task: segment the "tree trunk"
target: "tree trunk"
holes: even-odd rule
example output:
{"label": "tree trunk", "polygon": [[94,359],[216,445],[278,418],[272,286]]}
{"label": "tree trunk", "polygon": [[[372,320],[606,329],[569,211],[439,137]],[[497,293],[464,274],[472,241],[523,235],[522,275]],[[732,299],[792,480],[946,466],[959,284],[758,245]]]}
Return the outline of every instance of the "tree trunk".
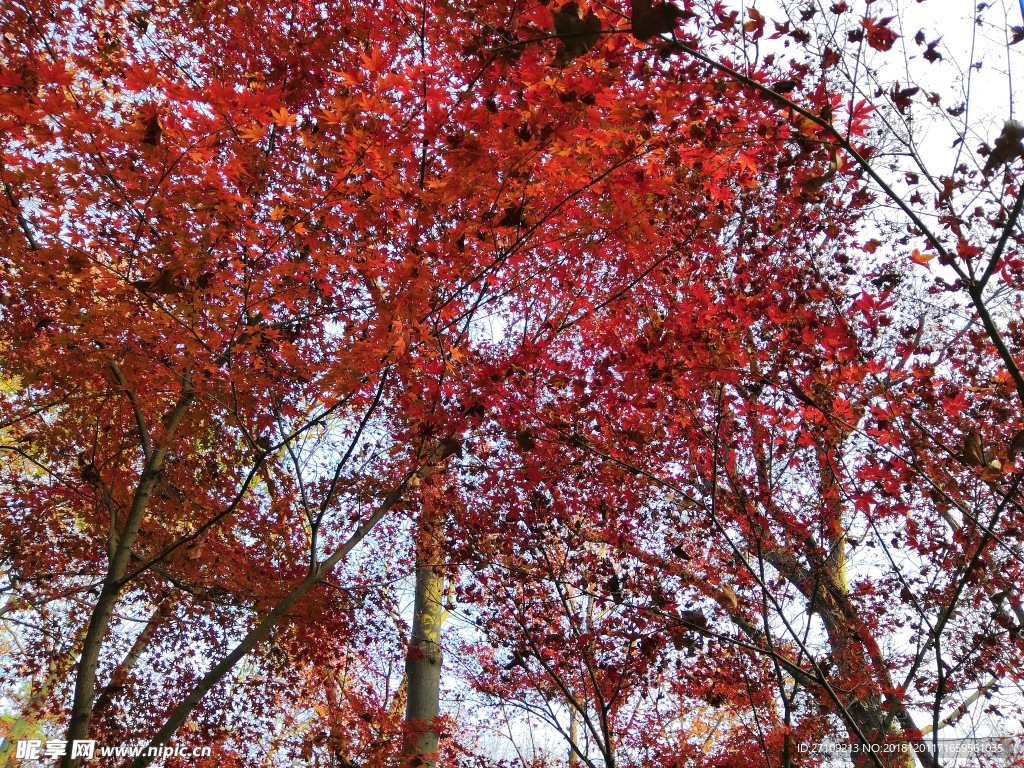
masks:
{"label": "tree trunk", "polygon": [[97,697],[93,709],[93,716],[102,718],[115,696],[123,690],[139,660],[145,652],[158,628],[170,612],[172,605],[170,598],[166,595],[157,604],[146,625],[136,638],[130,650],[112,674],[109,682]]}
{"label": "tree trunk", "polygon": [[442,663],[440,632],[445,616],[443,605],[444,578],[437,566],[437,557],[443,525],[444,507],[437,502],[435,482],[445,482],[440,477],[423,488],[423,508],[417,533],[417,545],[414,612],[406,660],[407,698],[405,723],[406,727],[403,749],[404,764],[413,768],[437,768],[439,735],[435,724],[440,708],[440,682]]}
{"label": "tree trunk", "polygon": [[408,476],[393,490],[388,494],[376,509],[345,542],[284,597],[278,601],[268,614],[219,662],[213,666],[176,707],[139,757],[135,758],[128,768],[146,768],[156,758],[148,752],[165,744],[184,722],[206,694],[230,672],[239,661],[261,642],[296,603],[327,576],[369,533],[386,514],[402,497],[410,481],[416,477],[415,473]]}
{"label": "tree trunk", "polygon": [[574,707],[570,703],[569,712],[569,734],[568,765],[572,768],[579,765],[579,757],[577,753],[579,733],[578,732],[578,716]]}
{"label": "tree trunk", "polygon": [[[187,377],[182,393],[173,409],[166,417],[166,431],[161,445],[150,453],[141,473],[133,498],[131,506],[119,533],[114,519],[115,511],[111,508],[111,533],[109,561],[106,577],[91,615],[78,666],[70,721],[64,738],[68,744],[87,739],[92,712],[100,657],[115,608],[125,585],[121,581],[127,572],[132,552],[150,497],[156,486],[176,430],[194,399]],[[60,762],[61,768],[76,768],[82,764],[82,758],[72,758],[70,748]]]}

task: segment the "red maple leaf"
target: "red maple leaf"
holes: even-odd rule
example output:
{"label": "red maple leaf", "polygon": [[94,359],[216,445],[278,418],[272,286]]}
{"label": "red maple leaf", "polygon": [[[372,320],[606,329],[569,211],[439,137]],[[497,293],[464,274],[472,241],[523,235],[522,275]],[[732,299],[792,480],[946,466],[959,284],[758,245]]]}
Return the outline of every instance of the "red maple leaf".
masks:
{"label": "red maple leaf", "polygon": [[862,20],[861,24],[865,31],[868,44],[873,48],[880,51],[889,51],[900,36],[887,26],[896,17],[888,17],[880,19],[866,17]]}

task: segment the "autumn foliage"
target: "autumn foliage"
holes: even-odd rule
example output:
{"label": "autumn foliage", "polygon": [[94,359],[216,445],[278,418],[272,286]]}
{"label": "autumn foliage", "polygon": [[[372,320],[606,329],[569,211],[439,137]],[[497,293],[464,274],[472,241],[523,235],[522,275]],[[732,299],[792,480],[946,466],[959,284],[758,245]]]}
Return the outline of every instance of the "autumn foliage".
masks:
{"label": "autumn foliage", "polygon": [[[870,96],[846,63],[916,44],[928,64],[942,65],[939,41],[903,41],[891,15],[842,3],[785,17],[719,3],[431,2],[67,4],[30,0],[0,9],[0,487],[2,766],[18,738],[211,745],[207,765],[496,765],[495,739],[535,729],[558,742],[558,757],[518,754],[520,764],[631,766],[807,764],[799,745],[912,743],[923,766],[937,765],[924,740],[974,707],[1002,721],[1021,703],[988,704],[1023,668],[1018,453],[1024,451],[1019,196],[1020,125],[1011,122],[947,175],[876,163],[890,148],[876,131],[928,107],[958,117],[936,95],[899,82]],[[415,661],[434,655],[422,618],[444,623],[441,716],[409,719]],[[899,760],[865,750],[857,762],[885,767]],[[435,603],[410,619],[412,593]]]}

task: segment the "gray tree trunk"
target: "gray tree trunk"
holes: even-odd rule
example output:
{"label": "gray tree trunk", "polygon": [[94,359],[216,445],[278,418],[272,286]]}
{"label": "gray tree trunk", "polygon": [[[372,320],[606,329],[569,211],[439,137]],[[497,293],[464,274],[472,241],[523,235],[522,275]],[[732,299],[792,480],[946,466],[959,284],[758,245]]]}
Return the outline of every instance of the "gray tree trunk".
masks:
{"label": "gray tree trunk", "polygon": [[440,681],[442,665],[441,626],[446,615],[443,607],[444,577],[436,566],[440,541],[439,533],[442,526],[443,510],[435,508],[428,492],[418,530],[414,613],[406,661],[407,691],[406,720],[406,733],[403,751],[406,765],[418,768],[436,768],[438,760],[438,747],[439,739],[436,722],[440,709]]}

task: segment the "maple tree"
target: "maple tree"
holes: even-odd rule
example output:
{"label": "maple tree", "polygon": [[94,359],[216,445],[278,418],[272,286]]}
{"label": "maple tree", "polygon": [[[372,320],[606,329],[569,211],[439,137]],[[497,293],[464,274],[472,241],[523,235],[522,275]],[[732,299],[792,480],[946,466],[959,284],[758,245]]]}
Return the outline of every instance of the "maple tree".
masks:
{"label": "maple tree", "polygon": [[[909,114],[918,91],[898,84],[872,100],[854,71],[838,65],[896,47],[892,18],[831,8],[836,23],[772,20],[776,37],[805,57],[759,53],[770,20],[753,8],[741,13],[721,4],[16,4],[2,10],[3,616],[21,649],[7,657],[3,679],[29,684],[6,742],[49,722],[69,739],[135,737],[159,745],[179,731],[216,746],[209,765],[256,764],[255,745],[298,762],[456,764],[459,723],[438,716],[444,640],[439,631],[454,598],[480,634],[457,651],[478,666],[466,681],[481,691],[544,712],[580,761],[607,766],[706,760],[685,733],[704,713],[723,710],[721,750],[791,764],[797,744],[821,738],[841,723],[852,741],[878,743],[898,731],[922,744],[914,712],[925,708],[937,733],[950,695],[976,687],[987,695],[1020,669],[1018,477],[1008,454],[1024,378],[1018,368],[1019,324],[991,309],[998,276],[1017,302],[1020,137],[1009,123],[980,167],[912,182],[932,185],[940,216],[931,228],[920,197],[902,200],[876,161],[866,132],[884,118]],[[964,297],[981,325],[944,340],[926,315],[915,316],[905,264],[937,262],[959,273],[947,293]],[[908,232],[864,240],[878,189],[912,224]],[[401,618],[399,575],[413,571],[416,581],[411,627]],[[893,641],[909,625],[922,640],[912,651]],[[927,61],[940,57],[938,44],[919,41]]]}
{"label": "maple tree", "polygon": [[[695,633],[721,639],[723,630],[708,632],[708,605],[734,626],[731,641],[774,663],[780,697],[763,714],[773,728],[782,709],[785,728],[761,734],[761,750],[791,762],[796,713],[813,724],[803,691],[824,711],[841,717],[854,740],[882,740],[896,728],[912,740],[954,722],[974,703],[1015,682],[1019,667],[1019,510],[1012,464],[1018,452],[1016,318],[994,319],[990,301],[1019,307],[1015,267],[1020,205],[1011,165],[998,195],[988,179],[1019,156],[1017,126],[1009,122],[973,168],[962,162],[949,177],[929,176],[921,166],[905,173],[911,185],[933,185],[940,229],[927,226],[920,189],[903,201],[886,179],[887,169],[839,128],[832,111],[788,96],[800,83],[760,84],[726,62],[709,62],[733,81],[754,87],[821,128],[834,146],[824,182],[836,180],[840,157],[873,182],[910,222],[909,233],[895,216],[889,257],[872,259],[884,242],[875,238],[863,244],[867,255],[852,264],[842,239],[825,262],[792,263],[802,250],[791,246],[768,269],[770,307],[744,300],[755,293],[746,270],[730,285],[714,278],[685,298],[668,291],[615,325],[617,351],[561,371],[576,390],[555,388],[568,404],[536,414],[530,443],[551,442],[629,468],[643,486],[659,488],[689,514],[644,542],[667,518],[663,502],[637,521],[635,498],[624,504],[630,527],[616,532],[586,581],[575,588],[609,602],[629,604],[643,623],[630,634],[655,659],[670,637],[679,649],[692,647]],[[899,289],[909,263],[928,264],[931,251],[960,278],[955,284],[937,278],[930,295],[963,294],[981,328],[965,324],[940,353],[933,345],[944,332]],[[897,40],[885,20],[867,19],[849,32],[849,41],[885,51]],[[561,488],[546,493],[545,516],[578,531],[581,500],[563,501]],[[618,476],[603,487],[594,471],[575,476],[593,497],[617,498],[630,479]],[[888,93],[892,115],[906,114],[917,88],[896,86]],[[741,240],[730,242],[730,257],[750,251],[755,276],[769,258]],[[885,649],[905,625],[921,638],[916,648]],[[776,23],[776,30],[802,43],[812,42],[806,28]],[[851,584],[849,559],[856,558],[874,573]],[[915,38],[928,62],[942,60],[935,43],[925,44],[923,33]],[[759,341],[783,351],[784,358],[756,356]],[[557,477],[565,459],[559,454],[539,476]],[[533,646],[543,672],[564,682],[570,678],[545,667],[545,653]],[[764,20],[754,11],[744,31],[759,36]],[[840,62],[839,53],[822,45],[825,69]],[[953,194],[977,204],[973,214],[961,214]],[[571,424],[553,421],[551,413],[581,413]],[[822,227],[833,242],[841,231],[834,218]],[[928,712],[928,727],[915,725],[913,710]],[[540,627],[526,627],[534,644],[545,637]],[[916,752],[924,764],[934,760],[919,741]],[[872,199],[856,192],[850,202],[861,208]],[[689,323],[715,306],[713,321]],[[649,627],[670,606],[660,631]],[[756,690],[771,684],[771,664]],[[673,594],[666,598],[663,584],[674,577]],[[1005,283],[986,291],[998,271]],[[850,9],[840,3],[831,10],[837,17]],[[692,606],[681,610],[676,602],[682,594]],[[603,763],[615,764],[604,746]],[[528,542],[544,537],[530,529]],[[697,536],[678,536],[689,526]]]}

